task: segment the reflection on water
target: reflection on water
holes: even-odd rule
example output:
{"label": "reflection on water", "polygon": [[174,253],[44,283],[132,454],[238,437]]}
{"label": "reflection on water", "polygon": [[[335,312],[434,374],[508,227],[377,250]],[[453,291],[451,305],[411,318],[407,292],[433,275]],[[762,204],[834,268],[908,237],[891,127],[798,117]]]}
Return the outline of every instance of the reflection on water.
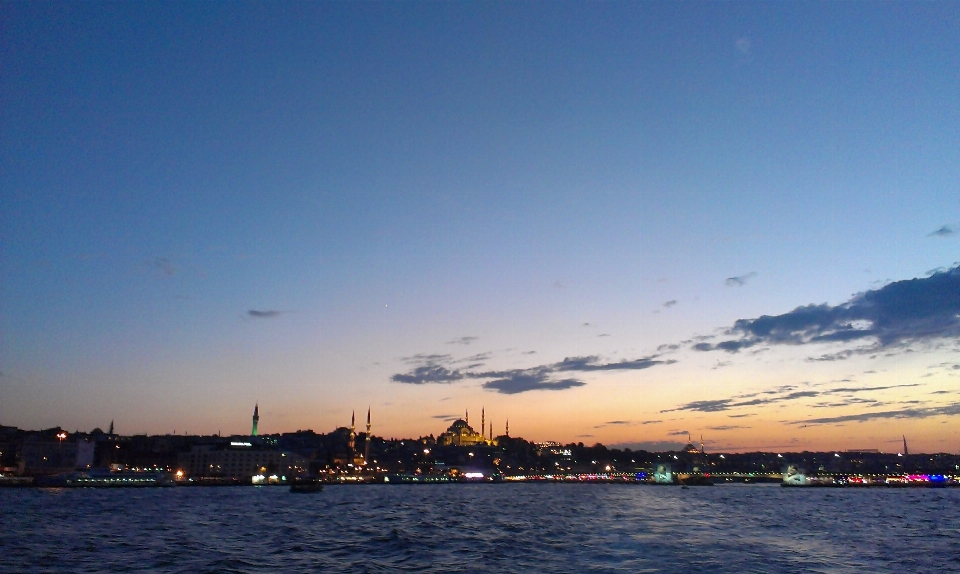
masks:
{"label": "reflection on water", "polygon": [[541,484],[453,485],[427,486],[330,486],[315,495],[295,495],[280,487],[189,488],[117,490],[4,489],[0,492],[3,526],[0,530],[0,572],[189,572],[338,571],[361,572],[420,571],[687,572],[960,572],[960,489],[931,490],[784,489],[774,485],[742,485],[684,489],[644,486]]}

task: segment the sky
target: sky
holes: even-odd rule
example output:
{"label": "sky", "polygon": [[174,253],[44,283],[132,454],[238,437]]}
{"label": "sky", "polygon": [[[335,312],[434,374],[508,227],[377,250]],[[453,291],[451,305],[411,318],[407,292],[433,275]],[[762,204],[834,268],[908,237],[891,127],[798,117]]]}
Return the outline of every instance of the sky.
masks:
{"label": "sky", "polygon": [[259,403],[260,433],[333,430],[371,407],[374,435],[399,438],[437,435],[459,416],[526,438],[664,450],[703,438],[708,451],[900,449],[905,435],[912,451],[960,453],[960,2],[566,2],[350,3],[2,2],[0,20],[0,424],[29,428],[105,429],[113,419],[120,434],[248,434],[253,407]]}

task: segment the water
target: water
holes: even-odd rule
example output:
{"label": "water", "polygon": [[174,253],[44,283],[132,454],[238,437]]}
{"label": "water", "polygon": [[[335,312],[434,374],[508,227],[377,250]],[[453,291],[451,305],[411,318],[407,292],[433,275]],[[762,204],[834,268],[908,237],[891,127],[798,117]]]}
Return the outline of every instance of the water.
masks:
{"label": "water", "polygon": [[317,494],[292,494],[280,487],[125,489],[0,489],[0,572],[487,572],[832,572],[960,572],[960,489],[785,489],[775,485],[744,485],[689,488],[613,485],[507,484],[500,485],[372,486],[330,486]]}

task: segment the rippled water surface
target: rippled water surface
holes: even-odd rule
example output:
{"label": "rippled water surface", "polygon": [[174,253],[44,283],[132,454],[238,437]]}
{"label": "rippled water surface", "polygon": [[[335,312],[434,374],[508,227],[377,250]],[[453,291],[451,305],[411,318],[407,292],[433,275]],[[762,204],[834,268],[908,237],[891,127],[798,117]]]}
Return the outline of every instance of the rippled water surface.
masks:
{"label": "rippled water surface", "polygon": [[960,489],[784,489],[774,485],[747,485],[689,488],[614,485],[488,484],[480,485],[329,486],[317,494],[292,494],[282,487],[126,489],[0,489],[0,572],[482,572],[548,571],[553,572],[960,572]]}

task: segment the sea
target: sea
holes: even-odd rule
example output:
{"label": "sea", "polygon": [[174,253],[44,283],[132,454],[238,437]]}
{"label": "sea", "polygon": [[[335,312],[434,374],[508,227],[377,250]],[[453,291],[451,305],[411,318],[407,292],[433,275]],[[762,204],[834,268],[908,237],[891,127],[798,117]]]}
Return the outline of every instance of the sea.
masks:
{"label": "sea", "polygon": [[140,572],[201,573],[321,572],[489,572],[844,573],[960,572],[960,489],[782,488],[777,485],[723,485],[688,488],[605,484],[450,484],[442,485],[329,485],[319,493],[295,494],[282,487],[192,487],[124,489],[0,489],[0,572],[101,573]]}

